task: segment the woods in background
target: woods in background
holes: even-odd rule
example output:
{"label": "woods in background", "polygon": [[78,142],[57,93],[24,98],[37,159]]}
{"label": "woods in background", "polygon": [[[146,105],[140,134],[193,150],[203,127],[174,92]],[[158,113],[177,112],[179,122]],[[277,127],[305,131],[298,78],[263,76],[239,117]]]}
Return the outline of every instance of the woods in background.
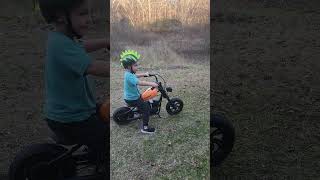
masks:
{"label": "woods in background", "polygon": [[209,18],[210,0],[200,0],[196,1],[192,0],[113,0],[111,3],[111,22],[116,22],[120,21],[125,18],[129,21],[130,25],[135,27],[139,26],[139,27],[154,23],[158,21],[162,21],[168,19],[173,19],[179,22],[184,25],[201,24],[209,24]]}

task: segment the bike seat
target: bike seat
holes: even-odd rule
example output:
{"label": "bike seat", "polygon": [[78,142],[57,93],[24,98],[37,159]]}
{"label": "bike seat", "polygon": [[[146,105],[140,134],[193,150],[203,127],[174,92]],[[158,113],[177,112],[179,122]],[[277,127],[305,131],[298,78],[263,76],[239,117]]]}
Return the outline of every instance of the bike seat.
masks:
{"label": "bike seat", "polygon": [[57,136],[56,134],[52,133],[51,134],[51,138],[58,144],[64,145],[67,146],[75,145],[78,143],[76,143],[70,139],[65,137]]}

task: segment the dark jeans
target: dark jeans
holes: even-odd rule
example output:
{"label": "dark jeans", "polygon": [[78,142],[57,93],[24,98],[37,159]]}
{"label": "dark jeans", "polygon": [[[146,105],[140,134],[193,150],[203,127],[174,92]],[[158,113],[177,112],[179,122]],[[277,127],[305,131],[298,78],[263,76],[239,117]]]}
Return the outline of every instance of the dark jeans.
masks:
{"label": "dark jeans", "polygon": [[108,127],[106,123],[99,119],[98,114],[94,114],[86,120],[78,122],[64,123],[51,120],[47,119],[47,123],[49,127],[58,137],[62,137],[66,138],[74,143],[79,144],[87,145],[89,152],[89,157],[96,161],[103,162],[109,162],[109,154],[107,154],[109,148]]}
{"label": "dark jeans", "polygon": [[138,110],[142,113],[143,125],[144,126],[148,126],[149,119],[150,113],[150,107],[148,102],[145,102],[140,98],[136,100],[125,100],[125,101],[129,106],[133,106],[138,107]]}

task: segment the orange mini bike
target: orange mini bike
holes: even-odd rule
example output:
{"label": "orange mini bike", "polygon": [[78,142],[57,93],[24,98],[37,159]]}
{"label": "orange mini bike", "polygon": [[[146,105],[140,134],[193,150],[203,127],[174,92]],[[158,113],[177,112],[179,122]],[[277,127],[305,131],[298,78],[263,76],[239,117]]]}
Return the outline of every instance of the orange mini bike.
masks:
{"label": "orange mini bike", "polygon": [[[150,109],[150,115],[157,115],[161,118],[160,114],[161,106],[163,98],[167,99],[166,110],[169,115],[175,115],[181,112],[183,108],[183,102],[181,99],[177,98],[170,98],[168,94],[170,92],[172,92],[172,88],[166,86],[166,82],[163,77],[158,74],[149,74],[149,76],[151,76],[155,78],[155,82],[158,83],[158,88],[149,88],[141,94],[141,98],[149,103]],[[138,108],[134,106],[134,107],[127,105],[128,106],[121,107],[115,110],[113,114],[113,120],[119,125],[125,125],[133,121],[141,118],[142,116]],[[158,79],[159,76],[163,81],[164,85]]]}

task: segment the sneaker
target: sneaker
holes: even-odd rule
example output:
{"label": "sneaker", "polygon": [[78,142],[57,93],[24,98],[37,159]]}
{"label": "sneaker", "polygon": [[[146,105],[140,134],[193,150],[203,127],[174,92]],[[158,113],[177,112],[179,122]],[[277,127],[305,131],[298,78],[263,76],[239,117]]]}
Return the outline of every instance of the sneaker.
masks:
{"label": "sneaker", "polygon": [[151,134],[155,133],[155,128],[151,128],[147,126],[143,126],[143,129],[142,127],[141,132],[147,134]]}

